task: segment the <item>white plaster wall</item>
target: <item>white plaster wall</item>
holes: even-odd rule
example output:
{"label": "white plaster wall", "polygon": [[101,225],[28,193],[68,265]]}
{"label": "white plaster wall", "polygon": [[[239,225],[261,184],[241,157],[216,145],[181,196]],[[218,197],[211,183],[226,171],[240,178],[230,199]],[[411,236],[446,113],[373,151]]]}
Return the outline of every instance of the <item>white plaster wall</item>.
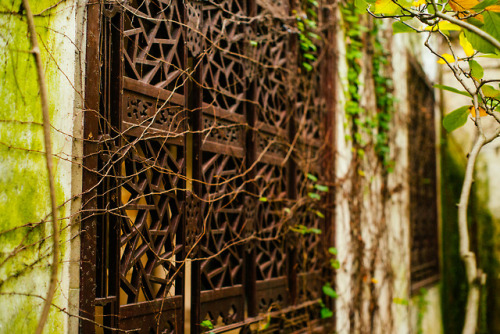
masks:
{"label": "white plaster wall", "polygon": [[[51,99],[57,106],[58,117],[54,119],[53,127],[64,136],[61,147],[54,147],[54,152],[65,159],[57,160],[58,176],[64,188],[65,198],[70,200],[67,204],[69,215],[66,224],[74,224],[76,220],[73,216],[80,208],[80,202],[78,198],[72,199],[81,193],[81,168],[78,164],[81,160],[78,156],[78,145],[82,130],[81,115],[83,96],[83,76],[82,67],[85,53],[83,16],[86,0],[74,0],[65,2],[57,8],[57,14],[53,27],[55,39],[55,47],[61,55],[53,60],[58,69],[54,85],[59,87],[58,95],[51,94]],[[69,228],[66,234],[67,251],[63,260],[62,277],[59,287],[64,300],[63,308],[73,315],[78,315],[78,306],[79,294],[75,292],[79,285],[79,248],[78,225]],[[76,333],[77,317],[65,316],[64,332]]]}
{"label": "white plaster wall", "polygon": [[394,172],[388,176],[388,183],[389,191],[393,193],[387,205],[390,240],[389,249],[394,275],[394,287],[392,308],[394,323],[394,332],[399,333],[410,333],[409,310],[405,302],[409,299],[409,264],[410,260],[409,245],[409,195],[408,170],[409,166],[408,153],[408,119],[409,115],[408,90],[406,78],[407,66],[407,55],[408,35],[395,35],[393,40],[392,51],[393,56],[394,72],[393,76],[395,81],[394,94],[397,100],[393,117],[391,139],[391,159],[395,161]]}
{"label": "white plaster wall", "polygon": [[[339,296],[336,302],[336,328],[338,333],[350,333],[348,311],[351,298],[350,274],[352,270],[352,254],[348,252],[350,241],[350,218],[348,199],[343,194],[349,191],[350,186],[349,181],[346,177],[349,171],[349,166],[352,158],[351,147],[351,142],[346,140],[347,130],[344,126],[345,118],[345,108],[346,98],[344,93],[348,86],[345,41],[342,29],[338,29],[337,40],[338,78],[337,101],[338,101],[336,117],[336,123],[337,127],[336,131],[337,137],[336,172],[337,180],[344,180],[338,184],[336,191],[336,247],[338,251],[338,259],[341,265],[336,274],[336,286]],[[341,16],[337,10],[336,22],[340,22]]]}
{"label": "white plaster wall", "polygon": [[67,210],[66,229],[64,241],[67,250],[63,259],[62,274],[58,288],[61,294],[61,302],[58,306],[67,311],[64,318],[64,326],[60,332],[74,333],[78,332],[78,318],[74,316],[79,314],[78,306],[79,298],[79,256],[80,252],[78,214],[81,203],[80,199],[82,180],[82,166],[81,166],[83,123],[82,124],[84,87],[85,43],[85,17],[87,0],[71,0],[63,2],[56,9],[52,28],[54,39],[54,47],[58,55],[47,61],[57,68],[56,74],[51,78],[51,87],[57,87],[57,92],[50,93],[51,103],[55,104],[57,117],[53,117],[54,136],[58,136],[60,140],[55,140],[54,151],[60,158],[56,162],[58,179],[64,190]]}
{"label": "white plaster wall", "polygon": [[[393,37],[391,51],[393,67],[394,92],[397,102],[392,122],[391,143],[391,159],[395,161],[394,172],[388,175],[388,187],[391,195],[387,203],[380,203],[380,177],[376,173],[369,176],[370,181],[365,189],[366,193],[363,205],[362,226],[362,234],[367,253],[378,247],[384,254],[379,256],[374,278],[378,281],[378,302],[379,310],[372,333],[417,333],[417,321],[418,309],[410,294],[409,206],[408,159],[408,95],[406,77],[409,50],[421,61],[425,72],[431,80],[438,80],[437,65],[433,56],[423,48],[423,42],[418,35],[412,39],[408,35],[400,34]],[[351,244],[349,203],[347,196],[352,186],[349,180],[350,166],[352,159],[351,142],[344,140],[348,130],[344,125],[345,121],[344,107],[346,98],[344,93],[348,88],[345,43],[341,28],[337,36],[338,68],[338,81],[337,146],[336,167],[338,182],[337,194],[336,235],[336,245],[341,266],[337,273],[337,288],[339,295],[336,306],[337,333],[356,333],[359,329],[350,327],[348,310],[353,296],[353,257]],[[442,333],[439,287],[436,285],[429,288],[426,296],[427,306],[425,312],[421,312],[423,333]],[[374,238],[375,226],[381,211],[385,211],[387,226],[384,238],[378,239]],[[388,272],[384,264],[386,258],[391,268]],[[368,311],[369,304],[365,301],[364,310]],[[363,87],[366,93],[370,91],[368,87]],[[435,122],[440,123],[439,116]]]}

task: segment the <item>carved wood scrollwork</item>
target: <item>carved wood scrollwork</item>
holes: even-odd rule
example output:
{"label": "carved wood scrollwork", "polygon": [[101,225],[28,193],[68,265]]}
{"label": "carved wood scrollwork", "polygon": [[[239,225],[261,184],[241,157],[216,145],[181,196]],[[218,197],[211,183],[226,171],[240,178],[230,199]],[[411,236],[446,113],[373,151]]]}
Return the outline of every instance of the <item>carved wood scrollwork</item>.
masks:
{"label": "carved wood scrollwork", "polygon": [[201,211],[200,200],[194,195],[188,191],[186,195],[185,215],[186,229],[186,241],[185,243],[186,251],[189,255],[190,258],[195,258],[197,254],[197,246],[196,242],[200,236],[201,230],[199,222],[201,217]]}
{"label": "carved wood scrollwork", "polygon": [[[255,199],[248,196],[245,198],[244,217],[244,238],[248,238],[255,234],[256,222],[255,223],[256,217],[257,207],[257,203]],[[250,251],[253,247],[247,247]]]}

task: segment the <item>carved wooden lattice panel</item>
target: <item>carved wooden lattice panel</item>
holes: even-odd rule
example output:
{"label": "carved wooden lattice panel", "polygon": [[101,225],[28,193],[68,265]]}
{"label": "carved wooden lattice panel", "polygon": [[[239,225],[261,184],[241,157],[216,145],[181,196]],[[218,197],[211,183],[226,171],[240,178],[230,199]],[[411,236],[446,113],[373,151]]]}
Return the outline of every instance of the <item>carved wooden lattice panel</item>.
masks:
{"label": "carved wooden lattice panel", "polygon": [[289,305],[291,301],[289,286],[289,258],[286,239],[290,206],[288,188],[288,164],[285,159],[289,146],[289,138],[288,131],[290,114],[289,66],[293,56],[290,52],[290,35],[286,29],[286,19],[289,15],[288,1],[277,1],[263,2],[257,1],[254,8],[255,14],[259,18],[252,28],[251,37],[253,44],[248,47],[248,54],[257,61],[252,66],[254,73],[251,77],[254,85],[255,113],[255,152],[253,197],[258,198],[255,251],[256,282],[255,289],[257,312],[262,314],[281,309]]}
{"label": "carved wooden lattice panel", "polygon": [[[201,332],[200,323],[208,319],[215,325],[214,332],[237,331],[247,333],[258,331],[256,323],[273,313],[267,333],[290,332],[306,328],[311,320],[319,316],[317,299],[321,297],[321,286],[317,284],[322,269],[319,254],[320,234],[298,235],[291,230],[298,225],[320,229],[326,226],[302,201],[311,187],[305,174],[318,173],[322,131],[320,127],[324,105],[321,94],[320,71],[295,82],[298,62],[292,31],[291,7],[287,1],[255,1],[233,0],[211,1],[155,0],[131,0],[118,4],[103,5],[103,26],[97,48],[102,69],[98,128],[100,161],[97,175],[96,254],[86,255],[95,258],[96,293],[85,291],[94,299],[84,311],[106,328],[90,325],[95,332],[110,332],[112,328],[138,333],[183,333],[184,313],[190,303],[192,333]],[[191,282],[191,300],[187,299],[184,286],[186,280]],[[190,260],[191,277],[185,277],[187,256]]]}
{"label": "carved wooden lattice panel", "polygon": [[206,39],[205,46],[206,55],[204,60],[202,77],[203,87],[203,102],[217,110],[221,109],[231,113],[244,113],[242,108],[245,95],[246,81],[244,74],[244,56],[245,24],[241,24],[237,17],[245,15],[245,7],[246,1],[240,0],[222,0],[224,1],[207,2],[202,5],[202,15],[203,25],[202,32]]}
{"label": "carved wooden lattice panel", "polygon": [[205,233],[201,240],[199,249],[201,284],[200,288],[201,302],[200,319],[211,320],[216,327],[228,325],[244,320],[245,315],[244,272],[244,245],[240,242],[243,238],[245,222],[245,176],[245,136],[244,127],[246,120],[244,113],[246,90],[246,80],[244,76],[243,46],[245,35],[243,26],[232,16],[245,14],[245,1],[237,0],[227,0],[219,2],[206,2],[201,5],[202,34],[206,37],[204,44],[204,54],[201,61],[202,130],[201,139],[202,214]]}
{"label": "carved wooden lattice panel", "polygon": [[285,238],[287,226],[285,220],[288,214],[285,209],[289,205],[286,189],[286,169],[279,165],[259,163],[257,169],[256,186],[259,198],[266,199],[258,204],[258,220],[256,234],[258,238],[256,245],[256,292],[259,312],[263,313],[282,308],[289,303],[289,296],[287,276],[287,263],[288,259]]}
{"label": "carved wooden lattice panel", "polygon": [[244,320],[244,293],[243,288],[244,262],[243,245],[240,241],[244,236],[245,213],[244,208],[244,184],[241,175],[243,171],[242,159],[233,156],[209,152],[203,152],[204,193],[202,207],[202,213],[204,221],[205,234],[200,242],[199,253],[201,272],[201,315],[202,319],[210,319],[215,325],[226,325]]}
{"label": "carved wooden lattice panel", "polygon": [[132,0],[120,5],[105,5],[106,29],[102,32],[104,65],[102,73],[102,113],[105,119],[101,128],[107,152],[102,160],[108,161],[109,169],[104,165],[101,171],[111,182],[104,183],[100,189],[104,214],[97,219],[102,228],[96,233],[100,247],[97,254],[98,276],[97,288],[102,292],[96,296],[96,314],[96,321],[101,316],[103,325],[137,333],[178,333],[183,327],[183,262],[185,255],[185,186],[186,163],[183,131],[186,127],[182,81],[182,69],[185,65],[181,24],[183,8],[176,1]]}
{"label": "carved wooden lattice panel", "polygon": [[[184,182],[181,177],[185,168],[185,161],[181,147],[154,140],[147,140],[136,143],[124,160],[122,166],[121,209],[119,213],[121,220],[120,247],[120,314],[126,313],[129,319],[120,321],[121,327],[131,329],[137,325],[134,312],[141,310],[141,326],[144,332],[149,332],[144,328],[163,328],[167,325],[174,330],[179,312],[172,313],[172,304],[179,304],[182,291],[182,269],[181,265],[183,258],[183,221],[185,201]],[[144,318],[146,309],[150,319],[150,324]],[[160,314],[164,319],[158,321]]]}
{"label": "carved wooden lattice panel", "polygon": [[289,15],[288,1],[269,1],[256,3],[256,15],[260,17],[252,34],[253,45],[248,47],[250,56],[256,60],[253,69],[255,74],[251,77],[256,80],[256,105],[258,113],[257,120],[276,128],[287,129],[286,119],[291,115],[287,113],[290,94],[290,85],[288,81],[291,77],[288,71],[294,56],[290,53],[290,34],[287,25],[286,19]]}
{"label": "carved wooden lattice panel", "polygon": [[183,87],[182,74],[185,67],[183,56],[183,30],[182,25],[184,8],[181,2],[174,0],[131,0],[124,2],[124,29],[123,33],[124,43],[124,50],[123,54],[125,71],[123,76],[145,84],[175,92],[176,87]]}
{"label": "carved wooden lattice panel", "polygon": [[411,257],[410,269],[411,273],[411,290],[416,293],[421,287],[433,283],[439,279],[439,259],[436,180],[436,158],[434,114],[434,98],[432,86],[428,84],[422,71],[414,65],[410,64],[408,78],[410,102],[409,150],[410,209]]}

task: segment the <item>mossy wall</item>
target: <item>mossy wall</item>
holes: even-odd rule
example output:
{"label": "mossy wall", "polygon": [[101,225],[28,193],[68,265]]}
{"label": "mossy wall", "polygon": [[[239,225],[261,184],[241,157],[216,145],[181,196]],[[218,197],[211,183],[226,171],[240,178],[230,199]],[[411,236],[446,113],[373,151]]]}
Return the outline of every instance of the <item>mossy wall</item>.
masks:
{"label": "mossy wall", "polygon": [[[467,297],[467,286],[465,270],[459,254],[458,216],[457,205],[459,200],[465,167],[465,154],[451,137],[443,139],[442,152],[442,241],[443,253],[442,276],[442,299],[443,321],[445,333],[460,333],[463,326],[465,315],[465,308]],[[494,222],[486,204],[488,200],[488,186],[483,182],[479,182],[482,173],[480,168],[476,168],[475,182],[472,189],[468,211],[468,216],[471,244],[471,248],[476,252],[479,267],[487,274],[487,283],[482,292],[479,323],[479,333],[495,333],[491,329],[497,315],[492,312],[497,293],[494,283],[499,271],[498,259],[494,256],[494,243],[495,229]]]}
{"label": "mossy wall", "polygon": [[[30,51],[30,43],[25,14],[20,0],[0,0],[0,244],[0,333],[30,333],[34,331],[40,314],[42,299],[46,295],[49,281],[51,254],[52,250],[50,237],[52,233],[49,221],[50,207],[47,173],[45,162],[40,96],[34,59]],[[36,14],[35,22],[43,58],[44,68],[49,94],[55,172],[56,176],[56,193],[59,217],[68,217],[71,209],[67,202],[71,197],[71,167],[73,120],[73,109],[76,96],[74,89],[75,54],[74,39],[76,1],[66,1],[56,7],[57,0],[31,0],[32,11]],[[63,308],[67,308],[67,273],[66,262],[69,244],[68,219],[61,219],[61,262],[59,266],[60,279],[54,303]],[[45,332],[50,333],[64,332],[67,327],[65,314],[52,308]]]}
{"label": "mossy wall", "polygon": [[459,201],[461,186],[463,179],[465,164],[465,159],[459,160],[459,152],[453,150],[444,138],[441,153],[441,164],[442,168],[441,181],[442,196],[441,200],[442,206],[442,246],[443,258],[441,271],[442,273],[442,298],[443,324],[445,333],[460,333],[463,326],[464,316],[464,307],[467,295],[467,288],[465,271],[459,255],[458,217],[457,204]]}

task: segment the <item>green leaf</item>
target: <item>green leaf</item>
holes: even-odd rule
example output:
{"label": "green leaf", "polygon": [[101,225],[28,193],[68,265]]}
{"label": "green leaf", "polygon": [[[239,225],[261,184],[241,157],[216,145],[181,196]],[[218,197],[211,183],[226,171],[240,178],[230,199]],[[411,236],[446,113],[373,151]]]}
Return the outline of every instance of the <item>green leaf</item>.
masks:
{"label": "green leaf", "polygon": [[320,218],[325,218],[324,214],[317,210],[316,209],[315,214]]}
{"label": "green leaf", "polygon": [[337,253],[338,253],[336,248],[334,247],[330,247],[328,250],[329,253],[333,255],[337,255]]}
{"label": "green leaf", "polygon": [[311,192],[309,192],[308,195],[311,199],[320,200],[321,198],[321,196],[319,194]]}
{"label": "green leaf", "polygon": [[482,91],[485,97],[493,98],[497,98],[500,94],[500,91],[496,89],[492,86],[488,85],[483,85],[482,87]]}
{"label": "green leaf", "polygon": [[303,53],[303,57],[307,59],[314,60],[316,60],[316,56],[312,55],[314,54],[305,53],[304,55]]}
{"label": "green leaf", "polygon": [[310,15],[314,18],[317,18],[317,13],[312,9],[310,8],[306,10],[309,15]]}
{"label": "green leaf", "polygon": [[250,45],[254,47],[258,46],[258,42],[253,40],[250,40]]}
{"label": "green leaf", "polygon": [[320,234],[322,234],[322,230],[317,228],[311,228],[307,230],[307,233]]}
{"label": "green leaf", "polygon": [[290,227],[290,231],[291,230],[295,232],[299,233],[303,235],[307,233],[306,232],[307,228],[303,225],[298,225],[294,227]]}
{"label": "green leaf", "polygon": [[327,283],[322,288],[323,293],[328,296],[332,298],[337,298],[338,296],[338,295],[334,289]]}
{"label": "green leaf", "polygon": [[484,54],[486,55],[481,55],[477,57],[485,58],[500,59],[500,55],[494,54]]}
{"label": "green leaf", "polygon": [[312,65],[309,64],[305,62],[303,62],[302,65],[307,71],[311,71],[313,69]]}
{"label": "green leaf", "polygon": [[469,97],[472,97],[468,92],[457,89],[456,88],[444,85],[437,84],[433,86],[435,87],[435,88],[444,90],[459,94]]}
{"label": "green leaf", "polygon": [[211,321],[209,320],[206,320],[202,321],[200,325],[205,328],[210,329],[208,330],[214,329],[214,327]]}
{"label": "green leaf", "polygon": [[267,197],[261,197],[260,196],[259,201],[263,202],[267,202],[268,201]]}
{"label": "green leaf", "polygon": [[483,13],[484,21],[484,25],[483,30],[498,40],[500,40],[500,13],[490,11],[486,11]]}
{"label": "green leaf", "polygon": [[477,11],[485,9],[487,7],[498,4],[498,0],[484,0],[473,7],[470,9]]}
{"label": "green leaf", "polygon": [[322,307],[324,308],[321,308],[321,319],[324,319],[329,318],[333,316],[333,311],[326,307]]}
{"label": "green leaf", "polygon": [[[500,13],[485,11],[483,14],[484,20],[484,24],[481,28],[489,34],[497,39],[500,39]],[[475,50],[484,53],[495,53],[496,49],[493,45],[478,35],[468,30],[464,30],[467,39],[471,44]],[[469,22],[473,24],[479,24],[478,22],[473,21]]]}
{"label": "green leaf", "polygon": [[462,107],[457,109],[446,115],[443,120],[443,125],[445,129],[449,132],[450,132],[464,125],[466,122],[468,118],[469,112],[469,106],[464,106]]}
{"label": "green leaf", "polygon": [[312,32],[308,32],[307,34],[310,38],[318,40],[321,40],[321,37],[318,35]]}
{"label": "green leaf", "polygon": [[[306,20],[306,24],[309,25],[307,26],[314,29],[317,28],[317,23],[315,21],[311,20]],[[313,13],[315,12],[313,11],[312,11]]]}
{"label": "green leaf", "polygon": [[316,184],[315,186],[314,184],[314,188],[319,191],[324,192],[328,192],[329,190],[328,186],[327,186]]}
{"label": "green leaf", "polygon": [[469,64],[471,72],[471,77],[478,81],[479,81],[483,78],[484,74],[483,68],[481,66],[477,61],[473,60],[469,60]]}
{"label": "green leaf", "polygon": [[355,0],[354,3],[356,7],[359,11],[364,12],[366,11],[369,5],[365,0]]}
{"label": "green leaf", "polygon": [[393,34],[402,33],[415,32],[415,30],[407,25],[399,21],[397,21],[392,24]]}
{"label": "green leaf", "polygon": [[308,179],[314,182],[317,182],[318,180],[318,179],[315,175],[308,173],[307,176]]}
{"label": "green leaf", "polygon": [[479,28],[482,28],[484,26],[484,22],[480,20],[475,17],[471,17],[466,20],[466,21],[471,24]]}
{"label": "green leaf", "polygon": [[464,32],[468,41],[470,42],[474,49],[480,52],[485,53],[495,53],[495,47],[478,35],[467,30],[464,30]]}
{"label": "green leaf", "polygon": [[340,268],[340,262],[336,259],[331,259],[330,262],[331,267],[332,267],[337,270]]}
{"label": "green leaf", "polygon": [[377,0],[375,4],[374,14],[395,15],[400,12],[400,7],[395,3],[391,0]]}

